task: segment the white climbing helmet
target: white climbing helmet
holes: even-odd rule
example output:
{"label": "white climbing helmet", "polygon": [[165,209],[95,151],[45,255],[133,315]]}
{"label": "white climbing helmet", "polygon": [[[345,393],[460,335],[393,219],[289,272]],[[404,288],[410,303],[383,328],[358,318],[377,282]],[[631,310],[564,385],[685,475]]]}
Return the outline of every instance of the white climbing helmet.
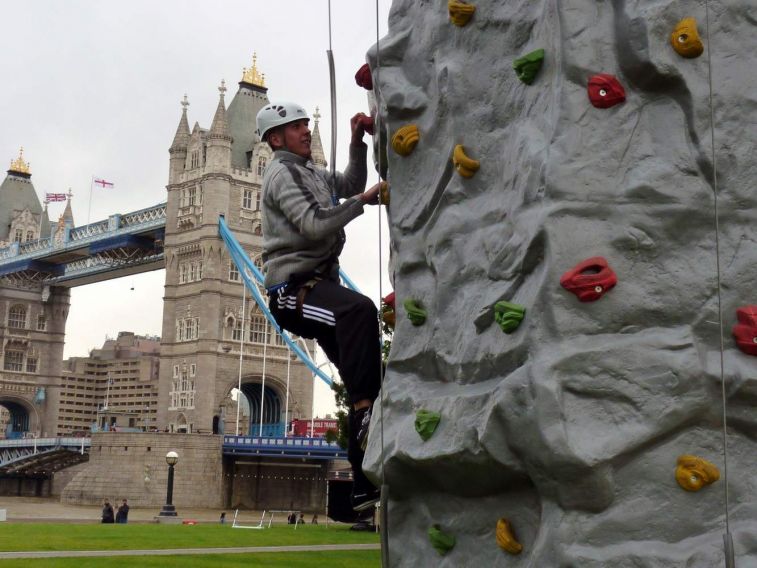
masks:
{"label": "white climbing helmet", "polygon": [[261,140],[265,141],[267,133],[272,129],[300,119],[310,119],[304,108],[297,104],[289,102],[281,102],[279,103],[271,103],[260,110],[257,115],[256,120],[257,132]]}

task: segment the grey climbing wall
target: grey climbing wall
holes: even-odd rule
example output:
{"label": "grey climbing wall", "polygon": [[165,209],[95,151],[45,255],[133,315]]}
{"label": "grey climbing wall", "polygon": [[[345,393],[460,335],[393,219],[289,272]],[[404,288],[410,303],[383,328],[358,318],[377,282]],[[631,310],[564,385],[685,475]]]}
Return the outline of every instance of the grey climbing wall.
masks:
{"label": "grey climbing wall", "polygon": [[[730,526],[739,568],[757,567],[757,358],[738,351],[731,336],[738,306],[757,304],[757,156],[754,133],[757,122],[757,21],[754,0],[710,1],[710,38],[706,37],[704,1],[476,0],[474,17],[463,28],[450,22],[447,1],[395,0],[389,18],[389,34],[381,40],[379,76],[375,48],[368,53],[382,120],[390,138],[402,125],[417,124],[421,139],[405,158],[389,148],[390,222],[398,319],[384,388],[383,453],[376,415],[365,464],[377,480],[384,470],[389,490],[391,566],[445,566],[708,568],[724,566],[725,507],[713,172],[707,50],[712,49],[715,133],[718,172],[725,381],[727,395]],[[595,302],[583,302],[560,285],[561,275],[591,256],[605,257],[619,283]],[[676,459],[685,453],[705,458],[720,469],[720,480],[696,492],[685,491],[675,482]],[[671,48],[670,32],[682,18],[695,17],[706,52],[700,58],[684,59]],[[626,101],[610,108],[594,108],[587,95],[588,78],[599,73],[613,74],[626,91]],[[494,320],[493,305],[503,299],[526,307],[525,319],[514,333],[504,334]],[[517,80],[512,60],[538,48],[545,48],[545,62],[531,86]],[[495,525],[503,517],[509,520],[524,551],[514,556],[496,546]],[[418,409],[441,412],[441,422],[426,442],[415,432],[414,419]],[[472,178],[460,177],[450,161],[456,144],[482,165]],[[441,556],[429,542],[428,529],[434,524],[457,540],[454,549]],[[406,298],[418,300],[429,313],[424,325],[412,326],[401,305]]]}

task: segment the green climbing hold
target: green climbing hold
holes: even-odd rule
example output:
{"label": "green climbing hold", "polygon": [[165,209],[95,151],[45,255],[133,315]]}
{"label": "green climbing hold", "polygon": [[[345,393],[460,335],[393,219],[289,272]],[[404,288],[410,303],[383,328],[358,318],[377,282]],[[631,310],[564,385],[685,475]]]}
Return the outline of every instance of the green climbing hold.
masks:
{"label": "green climbing hold", "polygon": [[440,526],[435,524],[428,531],[430,541],[433,547],[442,555],[444,555],[452,549],[455,545],[456,541],[454,535],[449,535],[443,532],[442,531]]}
{"label": "green climbing hold", "polygon": [[416,413],[415,428],[418,433],[423,440],[426,441],[432,436],[440,421],[441,415],[439,412],[425,410],[421,409]]}
{"label": "green climbing hold", "polygon": [[509,334],[513,332],[517,329],[524,318],[525,314],[525,307],[517,304],[505,301],[499,301],[494,305],[495,319],[500,326],[503,332]]}
{"label": "green climbing hold", "polygon": [[517,59],[513,62],[513,67],[519,79],[524,83],[529,85],[533,83],[537,74],[541,67],[544,59],[545,53],[544,49],[537,49]]}
{"label": "green climbing hold", "polygon": [[408,318],[414,326],[420,326],[426,321],[427,313],[416,300],[408,299],[402,303],[407,314]]}

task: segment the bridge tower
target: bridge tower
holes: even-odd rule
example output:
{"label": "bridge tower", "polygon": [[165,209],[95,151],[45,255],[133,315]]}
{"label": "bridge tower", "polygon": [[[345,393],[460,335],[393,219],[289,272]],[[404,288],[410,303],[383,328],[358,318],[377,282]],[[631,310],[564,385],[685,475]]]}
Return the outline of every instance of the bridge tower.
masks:
{"label": "bridge tower", "polygon": [[[185,95],[181,118],[170,150],[165,245],[166,271],[157,420],[159,427],[178,432],[216,432],[235,433],[237,407],[231,398],[231,390],[238,385],[240,350],[244,330],[244,352],[242,368],[242,415],[249,416],[240,427],[240,433],[259,433],[262,413],[263,434],[280,435],[289,419],[311,417],[314,378],[297,360],[288,361],[289,353],[280,338],[274,334],[248,294],[244,314],[242,308],[243,285],[218,234],[218,217],[222,214],[244,248],[257,263],[262,249],[260,195],[263,172],[272,152],[255,134],[255,118],[259,110],[268,103],[267,89],[253,57],[253,66],[245,70],[237,91],[227,110],[225,103],[226,86],[223,81],[219,89],[219,101],[209,130],[196,123],[190,132],[187,114],[188,102]],[[289,368],[289,416],[285,416],[287,374]],[[265,355],[265,391],[263,387],[264,351]]]}
{"label": "bridge tower", "polygon": [[[2,365],[0,369],[0,405],[8,411],[10,418],[0,437],[21,437],[26,432],[44,436],[56,436],[59,388],[63,355],[65,325],[69,308],[69,292],[67,288],[45,286],[35,279],[5,277],[0,279],[0,344],[2,348]],[[29,164],[24,159],[22,149],[17,159],[12,161],[6,177],[0,187],[0,247],[14,246],[50,235],[51,225],[32,184]],[[72,224],[73,219],[62,218],[63,222]],[[70,216],[70,195],[66,214]]]}

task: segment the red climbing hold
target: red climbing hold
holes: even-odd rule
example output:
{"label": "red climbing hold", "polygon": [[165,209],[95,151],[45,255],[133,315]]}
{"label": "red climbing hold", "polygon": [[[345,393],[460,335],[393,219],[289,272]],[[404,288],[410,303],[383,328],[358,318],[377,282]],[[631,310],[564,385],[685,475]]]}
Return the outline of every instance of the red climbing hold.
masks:
{"label": "red climbing hold", "polygon": [[596,301],[617,284],[617,276],[603,257],[593,257],[583,261],[567,272],[560,278],[560,284],[568,291],[575,294],[581,302],[587,302]]}
{"label": "red climbing hold", "polygon": [[368,64],[366,63],[356,72],[355,78],[357,85],[369,90],[373,90],[373,85],[371,72]]}
{"label": "red climbing hold", "polygon": [[757,356],[757,305],[749,305],[747,306],[739,307],[736,312],[739,323],[733,327],[732,333],[736,341],[738,348],[744,353]]}
{"label": "red climbing hold", "polygon": [[588,95],[592,105],[598,108],[609,108],[625,101],[625,92],[623,87],[613,75],[607,74],[598,74],[591,77],[588,84]]}
{"label": "red climbing hold", "polygon": [[360,117],[360,121],[363,127],[365,132],[370,135],[374,135],[374,120],[371,116],[363,115]]}
{"label": "red climbing hold", "polygon": [[395,302],[395,292],[393,292],[384,297],[382,301],[382,302],[387,305],[391,307],[392,309],[396,309]]}

